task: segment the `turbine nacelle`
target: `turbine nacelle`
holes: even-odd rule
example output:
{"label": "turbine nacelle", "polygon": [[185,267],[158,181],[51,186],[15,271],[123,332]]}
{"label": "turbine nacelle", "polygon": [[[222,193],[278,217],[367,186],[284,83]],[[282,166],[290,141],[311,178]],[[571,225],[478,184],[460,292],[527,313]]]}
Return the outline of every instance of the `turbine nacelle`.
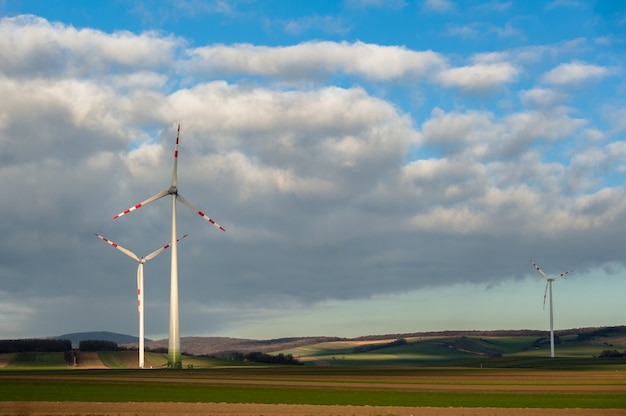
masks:
{"label": "turbine nacelle", "polygon": [[538,265],[531,260],[531,262],[536,270],[544,277],[547,282],[551,282],[564,277],[571,272],[569,271],[563,272],[553,277],[548,277]]}

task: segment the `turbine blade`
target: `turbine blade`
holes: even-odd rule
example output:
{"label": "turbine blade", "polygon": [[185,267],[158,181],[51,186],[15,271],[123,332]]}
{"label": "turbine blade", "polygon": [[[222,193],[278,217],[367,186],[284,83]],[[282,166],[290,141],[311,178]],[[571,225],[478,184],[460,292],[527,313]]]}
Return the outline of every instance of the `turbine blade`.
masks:
{"label": "turbine blade", "polygon": [[226,231],[223,227],[216,223],[216,222],[201,211],[199,210],[188,201],[180,195],[178,194],[177,193],[176,197],[178,200],[191,209],[196,212],[202,217],[208,221],[219,229],[223,231]]}
{"label": "turbine blade", "polygon": [[548,288],[550,282],[548,281],[546,284],[544,292],[543,303],[543,308],[545,311],[545,305],[546,299]]}
{"label": "turbine blade", "polygon": [[175,145],[174,156],[173,168],[172,172],[171,187],[176,188],[177,186],[177,173],[178,153],[179,139],[180,129],[180,125],[179,123],[178,127]]}
{"label": "turbine blade", "polygon": [[531,262],[537,271],[547,280],[549,279],[548,277],[538,265],[531,260]]}
{"label": "turbine blade", "polygon": [[118,214],[113,217],[113,221],[114,220],[135,210],[152,202],[169,194],[168,190],[164,190],[149,198]]}
{"label": "turbine blade", "polygon": [[96,236],[110,245],[119,250],[130,257],[138,261],[140,261],[140,259],[136,254],[129,250],[113,242],[102,236],[97,233],[94,233]]}
{"label": "turbine blade", "polygon": [[[162,252],[166,250],[170,247],[169,243],[156,250],[144,257],[146,261],[150,260],[158,255]],[[177,241],[179,241],[186,237],[189,234],[185,234],[177,239]]]}
{"label": "turbine blade", "polygon": [[569,275],[570,271],[566,271],[566,272],[561,273],[553,278],[553,280],[555,280],[565,277],[568,273]]}

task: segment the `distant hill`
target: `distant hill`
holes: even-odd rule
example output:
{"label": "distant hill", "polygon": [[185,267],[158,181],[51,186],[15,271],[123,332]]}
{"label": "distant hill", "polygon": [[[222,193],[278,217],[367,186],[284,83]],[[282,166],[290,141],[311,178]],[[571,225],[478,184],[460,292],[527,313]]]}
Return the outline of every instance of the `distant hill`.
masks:
{"label": "distant hill", "polygon": [[[181,349],[185,354],[215,356],[223,356],[233,352],[239,352],[243,353],[258,352],[269,353],[298,347],[326,342],[338,341],[342,338],[318,336],[320,337],[305,337],[283,338],[266,340],[244,339],[224,337],[181,337]],[[167,350],[168,346],[168,339],[164,339],[145,343],[146,349],[154,351]],[[124,345],[127,347],[136,347],[136,341],[131,345]]]}
{"label": "distant hill", "polygon": [[[537,338],[539,342],[548,342],[547,335],[549,331],[529,330],[492,330],[488,331],[474,330],[459,331],[420,332],[379,335],[371,335],[352,338],[329,337],[325,336],[282,338],[265,340],[245,339],[222,337],[181,337],[181,348],[183,353],[193,355],[226,356],[233,352],[239,352],[243,353],[256,352],[271,353],[324,343],[343,342],[359,343],[363,344],[385,340],[394,340],[406,338],[417,338],[434,339],[443,337],[456,340],[447,344],[446,348],[459,350],[470,349],[476,349],[480,353],[490,354],[499,352],[497,350],[491,351],[488,345],[472,346],[463,345],[466,343],[457,339],[489,337],[532,337]],[[555,331],[556,337],[565,337],[577,339],[581,341],[589,341],[593,340],[600,345],[609,344],[604,342],[604,338],[608,338],[626,341],[626,326],[616,326],[618,327],[582,328],[559,330]],[[146,349],[154,351],[166,351],[168,347],[168,339],[163,339],[150,342],[146,341]],[[137,347],[137,339],[133,343],[129,343],[126,347]]]}
{"label": "distant hill", "polygon": [[[138,344],[138,338],[139,337],[105,331],[97,331],[93,332],[87,332],[73,333],[52,337],[52,339],[60,339],[71,340],[73,348],[78,348],[80,341],[90,340],[109,341],[114,342],[120,345],[127,344]],[[145,342],[150,342],[151,340],[145,338]]]}
{"label": "distant hill", "polygon": [[[386,340],[421,338],[433,339],[443,337],[450,338],[511,337],[534,337],[547,342],[547,331],[531,330],[492,330],[488,331],[474,330],[442,331],[400,333],[377,335],[369,335],[351,338],[320,336],[281,338],[264,340],[223,337],[181,337],[181,348],[183,353],[198,356],[226,356],[233,352],[249,353],[254,352],[273,353],[322,343],[341,342],[357,342],[362,344]],[[587,342],[594,341],[609,347],[609,343],[604,343],[604,338],[626,340],[626,325],[616,327],[582,328],[558,330],[554,333],[559,337],[568,337]],[[89,340],[101,340],[114,342],[121,346],[131,348],[137,348],[139,337],[104,331],[96,331],[66,334],[50,338],[57,339],[66,339],[71,341],[74,348],[78,348],[80,341]],[[167,351],[168,345],[168,339],[154,340],[146,339],[146,349],[153,351]],[[449,344],[447,348],[466,348],[458,345]]]}
{"label": "distant hill", "polygon": [[[352,338],[326,337],[299,337],[262,340],[221,337],[182,337],[181,343],[184,363],[195,368],[205,368],[219,366],[232,366],[232,359],[253,352],[272,355],[282,354],[293,357],[301,364],[316,366],[392,366],[492,368],[595,368],[600,367],[622,371],[626,357],[626,326],[607,326],[557,330],[555,334],[556,357],[550,359],[550,343],[548,331],[523,330],[411,332],[380,335],[370,335]],[[74,351],[79,368],[135,368],[137,364],[136,337],[108,332],[85,332],[65,335],[57,337],[77,343],[89,339],[114,342],[133,351],[111,351],[107,363],[101,362],[98,354],[82,351]],[[33,354],[0,354],[0,367],[13,365],[17,369],[41,364],[48,366],[51,355],[34,349]],[[149,352],[146,356],[146,363],[155,368],[167,366],[168,339],[146,342]],[[60,368],[67,368],[62,360],[54,364]],[[125,339],[136,342],[124,344]]]}

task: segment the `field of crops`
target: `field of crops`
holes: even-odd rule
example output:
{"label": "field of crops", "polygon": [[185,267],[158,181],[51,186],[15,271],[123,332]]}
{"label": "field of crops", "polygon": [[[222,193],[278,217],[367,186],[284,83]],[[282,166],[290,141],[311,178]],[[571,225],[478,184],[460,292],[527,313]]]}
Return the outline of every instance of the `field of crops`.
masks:
{"label": "field of crops", "polygon": [[470,415],[482,416],[507,415],[626,415],[626,358],[604,359],[597,357],[603,349],[626,350],[626,339],[622,337],[582,340],[575,336],[562,338],[557,350],[558,358],[548,358],[548,348],[534,337],[445,336],[323,342],[282,351],[302,360],[302,366],[275,366],[210,357],[183,356],[183,370],[166,370],[167,354],[146,352],[146,370],[137,369],[138,351],[76,352],[74,364],[67,367],[63,353],[22,353],[0,354],[0,416],[46,415],[63,416],[99,415],[122,416],[166,415],[230,415],[357,416],[428,415],[433,416]]}
{"label": "field of crops", "polygon": [[428,336],[402,339],[403,343],[395,346],[393,339],[373,341],[340,341],[326,342],[293,348],[282,352],[293,356],[306,363],[347,366],[380,365],[455,366],[514,366],[519,362],[523,366],[536,359],[539,366],[561,366],[567,362],[579,360],[589,366],[594,363],[593,358],[599,356],[605,349],[614,349],[622,352],[626,350],[626,337],[621,336],[596,340],[577,340],[575,336],[563,336],[556,348],[558,360],[548,361],[543,359],[549,357],[549,344],[545,342],[538,343],[536,337],[513,336],[509,337],[467,336]]}
{"label": "field of crops", "polygon": [[0,372],[0,415],[78,415],[97,414],[124,415],[165,414],[158,411],[177,405],[187,409],[184,414],[225,414],[258,415],[264,414],[381,415],[420,414],[491,414],[535,414],[539,408],[542,414],[618,415],[626,413],[626,366],[616,365],[600,370],[490,369],[402,367],[339,367],[299,367],[231,367],[217,366],[210,369],[174,371],[170,370],[43,370],[17,371],[6,369]]}

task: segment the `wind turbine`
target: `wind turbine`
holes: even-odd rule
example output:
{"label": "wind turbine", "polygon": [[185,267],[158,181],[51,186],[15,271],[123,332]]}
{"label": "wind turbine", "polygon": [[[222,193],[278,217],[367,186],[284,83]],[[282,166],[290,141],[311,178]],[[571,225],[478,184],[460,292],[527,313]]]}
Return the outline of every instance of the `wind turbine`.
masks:
{"label": "wind turbine", "polygon": [[[140,257],[131,251],[119,245],[97,233],[93,233],[99,238],[138,262],[137,277],[137,285],[139,324],[139,367],[144,368],[144,304],[144,291],[143,268],[143,264],[147,261],[152,259],[170,247],[169,243],[145,256]],[[186,234],[176,240],[180,241],[188,235]]]}
{"label": "wind turbine", "polygon": [[182,368],[180,340],[178,289],[178,264],[176,232],[176,201],[179,201],[215,226],[220,230],[225,231],[225,229],[201,211],[195,207],[178,193],[177,178],[178,150],[179,142],[180,124],[178,128],[175,145],[173,167],[170,188],[162,191],[151,197],[118,214],[113,217],[114,220],[152,202],[168,195],[172,195],[171,240],[171,271],[170,304],[169,340],[168,349],[168,367],[174,369],[178,369]]}
{"label": "wind turbine", "polygon": [[550,300],[550,340],[551,354],[551,358],[554,358],[554,341],[553,318],[553,313],[552,290],[552,283],[556,280],[562,278],[569,273],[569,271],[561,273],[553,277],[549,278],[538,265],[531,260],[531,262],[535,268],[547,281],[544,293],[543,307],[545,311],[545,306],[546,296],[549,288]]}

